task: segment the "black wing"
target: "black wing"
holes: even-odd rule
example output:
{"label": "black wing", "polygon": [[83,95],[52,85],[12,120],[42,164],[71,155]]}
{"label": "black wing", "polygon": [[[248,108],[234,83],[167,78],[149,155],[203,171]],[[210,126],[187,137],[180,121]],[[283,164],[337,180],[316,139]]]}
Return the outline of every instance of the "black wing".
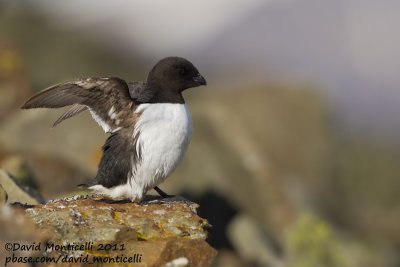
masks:
{"label": "black wing", "polygon": [[88,186],[100,184],[108,188],[126,183],[128,178],[132,173],[132,168],[141,160],[140,151],[136,151],[135,141],[132,139],[133,127],[130,129],[123,129],[110,135],[103,147],[103,156],[100,163],[96,177],[88,183]]}
{"label": "black wing", "polygon": [[71,117],[85,110],[86,108],[90,110],[93,116],[100,125],[107,131],[112,131],[118,128],[129,127],[132,122],[126,121],[122,118],[130,118],[123,113],[130,113],[135,109],[135,104],[130,96],[128,85],[124,80],[117,78],[89,78],[55,85],[35,95],[22,106],[23,109],[40,108],[58,108],[71,105],[75,105],[60,117],[55,123],[55,126],[63,120]]}
{"label": "black wing", "polygon": [[136,145],[133,137],[133,129],[138,117],[134,113],[136,105],[130,95],[128,86],[125,81],[117,78],[90,78],[88,79],[55,85],[35,95],[22,106],[23,109],[38,108],[57,108],[72,105],[71,109],[64,113],[55,123],[56,124],[85,110],[89,109],[96,120],[100,125],[105,123],[112,134],[109,137],[103,147],[103,154],[96,177],[87,185],[101,184],[107,187],[115,186],[126,182],[129,174],[140,159],[140,151],[136,151]]}

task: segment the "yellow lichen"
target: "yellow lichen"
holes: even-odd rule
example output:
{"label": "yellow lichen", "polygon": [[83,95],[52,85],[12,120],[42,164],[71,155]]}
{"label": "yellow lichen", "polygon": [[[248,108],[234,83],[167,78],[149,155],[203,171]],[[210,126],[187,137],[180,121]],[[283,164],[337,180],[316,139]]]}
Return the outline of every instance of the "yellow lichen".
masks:
{"label": "yellow lichen", "polygon": [[291,267],[341,267],[345,266],[344,260],[340,254],[338,240],[329,224],[316,216],[309,214],[302,214],[299,218],[288,234],[287,243],[288,266]]}

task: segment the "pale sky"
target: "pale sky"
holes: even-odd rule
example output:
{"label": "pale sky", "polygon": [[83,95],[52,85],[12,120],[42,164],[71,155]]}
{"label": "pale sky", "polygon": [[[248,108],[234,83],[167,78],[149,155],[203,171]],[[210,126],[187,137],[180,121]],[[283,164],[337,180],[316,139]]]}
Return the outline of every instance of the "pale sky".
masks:
{"label": "pale sky", "polygon": [[[204,0],[200,1],[188,0],[116,0],[112,1],[106,0],[90,0],[86,1],[76,0],[61,1],[45,0],[35,1],[49,14],[61,19],[63,25],[68,24],[75,27],[81,27],[98,35],[103,30],[111,31],[116,40],[107,40],[111,42],[118,42],[123,47],[134,44],[144,51],[149,51],[153,54],[165,55],[174,50],[181,51],[188,47],[202,44],[207,41],[237,19],[248,14],[258,7],[274,1],[288,1],[286,0],[248,0],[244,1],[238,0]],[[90,29],[94,24],[96,29]]]}

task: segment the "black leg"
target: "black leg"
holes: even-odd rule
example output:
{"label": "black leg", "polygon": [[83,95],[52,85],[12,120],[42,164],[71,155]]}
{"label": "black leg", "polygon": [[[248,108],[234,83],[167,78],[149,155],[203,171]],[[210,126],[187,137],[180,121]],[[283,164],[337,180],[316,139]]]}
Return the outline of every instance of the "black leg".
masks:
{"label": "black leg", "polygon": [[171,197],[171,195],[169,195],[163,191],[157,186],[155,186],[154,189],[161,197],[166,198]]}

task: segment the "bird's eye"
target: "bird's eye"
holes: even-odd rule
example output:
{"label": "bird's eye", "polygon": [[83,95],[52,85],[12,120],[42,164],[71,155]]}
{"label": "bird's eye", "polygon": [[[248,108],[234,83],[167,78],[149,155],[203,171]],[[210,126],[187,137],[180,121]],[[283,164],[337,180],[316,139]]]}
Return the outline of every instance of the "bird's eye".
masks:
{"label": "bird's eye", "polygon": [[183,76],[187,74],[187,72],[185,68],[180,68],[179,70],[179,74]]}

